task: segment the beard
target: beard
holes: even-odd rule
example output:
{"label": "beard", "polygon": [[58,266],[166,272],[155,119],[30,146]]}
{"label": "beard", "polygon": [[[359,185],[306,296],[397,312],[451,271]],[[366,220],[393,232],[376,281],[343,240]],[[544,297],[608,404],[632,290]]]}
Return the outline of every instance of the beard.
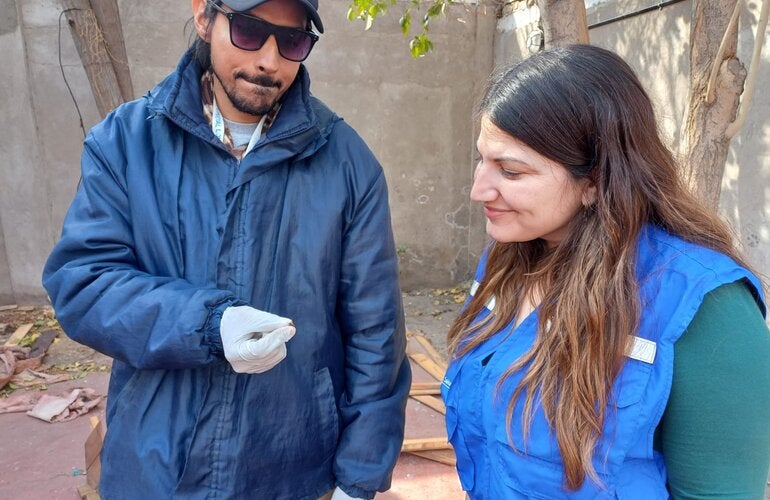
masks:
{"label": "beard", "polygon": [[[283,93],[281,90],[283,86],[281,82],[265,75],[251,76],[242,71],[236,71],[230,80],[223,77],[212,63],[213,72],[233,107],[240,112],[259,117],[263,116],[271,110]],[[238,78],[256,86],[250,91],[238,90],[237,85]]]}

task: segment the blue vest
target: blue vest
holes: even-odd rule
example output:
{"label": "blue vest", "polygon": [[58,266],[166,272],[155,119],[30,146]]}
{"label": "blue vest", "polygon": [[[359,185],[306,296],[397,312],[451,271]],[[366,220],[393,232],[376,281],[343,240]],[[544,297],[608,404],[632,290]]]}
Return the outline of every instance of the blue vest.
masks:
{"label": "blue vest", "polygon": [[[652,226],[646,226],[640,237],[636,271],[642,307],[640,326],[624,365],[612,388],[613,405],[607,410],[604,429],[593,458],[593,465],[602,484],[598,484],[587,478],[579,490],[571,491],[564,488],[564,468],[555,435],[548,426],[541,408],[536,409],[526,443],[522,431],[522,396],[516,403],[508,433],[506,429],[506,410],[514,390],[524,373],[514,373],[500,388],[497,383],[507,368],[531,348],[535,339],[538,320],[536,309],[511,333],[512,323],[460,359],[452,359],[442,386],[442,395],[447,406],[446,422],[449,439],[455,450],[460,483],[473,499],[546,499],[571,498],[582,499],[609,498],[650,500],[668,497],[665,466],[661,454],[653,449],[653,436],[665,409],[672,384],[674,345],[691,321],[707,293],[722,285],[739,280],[747,280],[765,314],[760,284],[755,276],[724,255],[684,241]],[[481,282],[486,264],[486,254],[478,265],[476,280]],[[494,308],[493,299],[486,307]]]}

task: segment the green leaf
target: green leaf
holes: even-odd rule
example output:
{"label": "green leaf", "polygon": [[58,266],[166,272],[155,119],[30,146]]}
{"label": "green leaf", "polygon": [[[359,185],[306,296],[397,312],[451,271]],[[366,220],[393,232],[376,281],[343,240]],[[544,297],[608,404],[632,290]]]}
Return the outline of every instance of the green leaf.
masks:
{"label": "green leaf", "polygon": [[428,52],[432,50],[433,46],[432,42],[428,38],[426,34],[421,34],[414,37],[410,42],[410,52],[413,58],[417,58],[425,56]]}
{"label": "green leaf", "polygon": [[399,22],[403,35],[408,35],[411,23],[411,14],[408,9],[400,19]]}
{"label": "green leaf", "polygon": [[421,56],[420,49],[417,42],[417,38],[416,37],[411,40],[409,44],[411,56],[416,59],[417,58]]}
{"label": "green leaf", "polygon": [[444,12],[444,8],[445,4],[443,1],[438,1],[433,4],[428,10],[426,17],[436,17]]}

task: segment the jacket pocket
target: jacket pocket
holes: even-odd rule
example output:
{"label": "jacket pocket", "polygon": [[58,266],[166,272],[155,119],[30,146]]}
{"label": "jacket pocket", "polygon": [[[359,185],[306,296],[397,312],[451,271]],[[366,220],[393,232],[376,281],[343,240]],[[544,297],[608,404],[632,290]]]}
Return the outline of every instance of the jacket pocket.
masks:
{"label": "jacket pocket", "polygon": [[320,454],[326,459],[335,453],[339,436],[339,416],[330,373],[327,367],[323,367],[315,372],[314,377],[314,382],[313,397],[317,414],[316,418],[318,435],[320,440]]}

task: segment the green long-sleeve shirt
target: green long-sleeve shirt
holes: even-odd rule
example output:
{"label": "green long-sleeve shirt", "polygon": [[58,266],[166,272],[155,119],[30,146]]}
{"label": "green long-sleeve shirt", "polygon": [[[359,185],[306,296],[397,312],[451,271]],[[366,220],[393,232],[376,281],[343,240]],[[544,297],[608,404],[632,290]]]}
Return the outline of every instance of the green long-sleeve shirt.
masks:
{"label": "green long-sleeve shirt", "polygon": [[717,288],[707,295],[693,320],[675,346],[673,384],[666,410],[656,433],[656,448],[663,452],[667,469],[670,494],[676,499],[716,498],[723,499],[763,499],[770,461],[770,333],[748,288],[740,281]]}

